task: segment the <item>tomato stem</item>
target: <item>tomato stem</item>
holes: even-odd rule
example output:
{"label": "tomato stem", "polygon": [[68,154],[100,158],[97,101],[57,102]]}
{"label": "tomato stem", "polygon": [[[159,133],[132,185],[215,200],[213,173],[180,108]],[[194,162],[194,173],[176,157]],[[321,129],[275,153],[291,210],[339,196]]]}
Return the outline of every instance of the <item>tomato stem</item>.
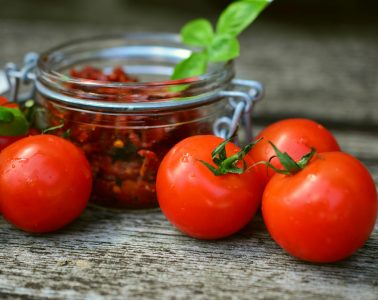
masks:
{"label": "tomato stem", "polygon": [[[234,135],[219,144],[212,152],[212,160],[216,167],[202,160],[199,161],[204,164],[215,176],[218,176],[230,173],[236,174],[240,174],[244,173],[247,168],[246,161],[245,163],[244,158],[248,152],[252,149],[254,145],[260,141],[261,139],[248,144],[242,148],[239,152],[227,158],[226,149],[226,145],[236,136]],[[242,163],[242,167],[235,166],[240,160]]]}
{"label": "tomato stem", "polygon": [[[311,148],[311,151],[303,156],[302,156],[300,160],[296,162],[291,158],[287,152],[281,152],[270,140],[269,142],[274,150],[276,155],[271,157],[268,162],[264,161],[259,162],[254,165],[262,164],[266,165],[272,169],[277,173],[287,175],[291,175],[297,173],[307,166],[312,158],[316,152],[315,148]],[[271,164],[271,160],[276,157],[277,157],[284,169],[279,169]]]}

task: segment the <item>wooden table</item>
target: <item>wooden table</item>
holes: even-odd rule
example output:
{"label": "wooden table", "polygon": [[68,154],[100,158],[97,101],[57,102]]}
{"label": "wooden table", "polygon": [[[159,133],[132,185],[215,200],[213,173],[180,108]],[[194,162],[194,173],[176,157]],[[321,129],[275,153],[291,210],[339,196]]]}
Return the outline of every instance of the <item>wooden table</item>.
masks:
{"label": "wooden table", "polygon": [[[363,248],[350,258],[339,263],[322,265],[301,262],[284,253],[270,238],[259,215],[239,234],[220,241],[200,241],[184,236],[169,224],[159,210],[134,212],[121,212],[89,207],[77,221],[57,233],[42,235],[33,235],[17,230],[0,218],[0,299],[322,299],[378,299],[378,226]],[[240,77],[257,79],[266,85],[267,94],[254,113],[254,119],[259,129],[277,119],[288,117],[309,117],[322,122],[334,132],[344,150],[356,156],[365,163],[378,184],[378,91],[376,23],[318,22],[291,20],[284,23],[281,18],[264,17],[242,36],[242,56],[237,62],[237,72]],[[90,11],[81,11],[89,21],[80,22],[77,10],[72,11],[74,22],[70,23],[58,14],[50,18],[0,19],[0,66],[7,61],[20,62],[24,53],[31,50],[39,52],[67,39],[112,31],[177,31],[184,21],[200,15],[197,11],[182,11],[178,14],[169,9],[145,10],[136,5],[127,10],[105,8],[106,13],[113,13],[115,22],[92,22]],[[29,10],[28,1],[20,1],[4,9],[10,16],[17,17],[15,11]]]}

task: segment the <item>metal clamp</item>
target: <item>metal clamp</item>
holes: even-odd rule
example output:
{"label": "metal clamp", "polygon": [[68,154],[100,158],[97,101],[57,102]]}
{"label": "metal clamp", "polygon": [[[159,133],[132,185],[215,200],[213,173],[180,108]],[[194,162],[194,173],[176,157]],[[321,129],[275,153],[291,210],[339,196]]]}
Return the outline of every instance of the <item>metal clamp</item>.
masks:
{"label": "metal clamp", "polygon": [[236,90],[226,91],[221,91],[219,96],[227,97],[230,105],[233,111],[232,116],[224,116],[216,120],[213,125],[214,134],[223,138],[230,138],[236,131],[239,125],[243,125],[243,133],[244,137],[242,139],[249,142],[253,139],[251,116],[255,103],[263,97],[263,87],[261,83],[255,81],[240,79],[234,79],[232,82]]}
{"label": "metal clamp", "polygon": [[[5,72],[8,83],[9,89],[8,93],[8,97],[10,101],[17,101],[21,102],[29,99],[34,96],[35,90],[35,85],[33,84],[35,79],[35,75],[33,71],[36,66],[37,61],[39,57],[37,53],[31,52],[25,55],[24,59],[24,63],[22,68],[18,68],[16,64],[12,63],[7,63],[5,67]],[[20,95],[19,96],[19,92],[21,85],[28,85],[32,82],[32,87],[30,91],[24,94]]]}
{"label": "metal clamp", "polygon": [[[253,137],[251,120],[251,116],[255,103],[263,97],[263,88],[260,82],[250,80],[238,79],[232,80],[233,89],[219,92],[218,96],[228,98],[229,104],[233,111],[231,117],[227,116],[221,117],[214,122],[213,127],[213,131],[215,135],[225,138],[231,137],[236,131],[239,125],[244,129],[238,132],[243,135],[242,140],[251,141]],[[24,60],[24,64],[20,69],[13,63],[6,64],[5,68],[5,72],[9,87],[8,94],[8,98],[12,101],[22,102],[32,98],[35,94],[36,85],[34,84],[36,77],[34,70],[36,66],[38,58],[38,54],[31,52],[25,55]],[[29,92],[19,95],[19,92],[22,85],[29,85],[30,83],[32,86]]]}

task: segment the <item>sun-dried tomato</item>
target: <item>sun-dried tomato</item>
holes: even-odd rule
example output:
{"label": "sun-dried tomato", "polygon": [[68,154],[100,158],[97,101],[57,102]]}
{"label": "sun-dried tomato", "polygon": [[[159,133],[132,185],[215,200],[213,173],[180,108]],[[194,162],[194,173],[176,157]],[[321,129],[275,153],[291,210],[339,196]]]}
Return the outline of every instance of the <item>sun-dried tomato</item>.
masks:
{"label": "sun-dried tomato", "polygon": [[[157,206],[155,190],[155,178],[161,160],[165,154],[175,143],[188,136],[210,131],[209,125],[194,124],[190,121],[197,118],[196,111],[187,111],[173,114],[169,116],[169,123],[173,126],[167,126],[168,120],[163,117],[159,118],[154,115],[137,115],[107,114],[63,109],[49,101],[47,102],[51,125],[60,125],[64,120],[64,126],[57,130],[56,134],[66,136],[83,150],[91,165],[94,179],[92,201],[100,205],[121,208],[147,208]],[[114,101],[133,102],[154,101],[161,98],[167,97],[167,92],[158,87],[145,90],[131,86],[112,88],[94,88],[89,85],[83,93],[93,92],[103,96],[102,101]],[[100,69],[90,66],[86,66],[81,69],[71,69],[69,74],[76,79],[132,83],[137,82],[136,78],[127,74],[122,67],[115,67],[110,73],[106,73]],[[72,89],[83,88],[78,84],[71,84]]]}

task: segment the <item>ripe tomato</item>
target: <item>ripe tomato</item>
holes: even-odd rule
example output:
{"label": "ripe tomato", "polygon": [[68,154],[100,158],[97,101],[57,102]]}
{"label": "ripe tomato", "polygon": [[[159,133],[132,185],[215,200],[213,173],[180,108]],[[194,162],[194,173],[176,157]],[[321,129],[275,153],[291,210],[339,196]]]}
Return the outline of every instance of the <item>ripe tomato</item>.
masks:
{"label": "ripe tomato", "polygon": [[[22,134],[20,135],[14,135],[16,136],[10,135],[4,136],[0,135],[0,151],[9,145],[18,140],[27,136],[29,134]],[[14,102],[10,102],[6,97],[0,96],[0,106],[3,107],[10,108],[14,108],[18,109],[19,107],[19,105],[18,104]],[[1,122],[0,125],[1,127]]]}
{"label": "ripe tomato", "polygon": [[[255,139],[264,138],[254,146],[250,152],[253,160],[257,162],[262,161],[270,161],[268,160],[276,154],[269,143],[270,140],[282,152],[286,152],[296,161],[311,150],[311,148],[315,148],[318,153],[332,151],[339,151],[340,148],[336,140],[330,132],[320,124],[308,119],[287,119],[285,120],[279,121],[270,125],[260,132],[260,133]],[[274,175],[274,171],[263,165],[259,165],[258,169],[264,179],[265,185],[269,180]],[[278,159],[274,157],[271,161],[272,165],[278,168],[282,167]]]}
{"label": "ripe tomato", "polygon": [[6,97],[2,96],[0,96],[0,106],[13,108],[17,108],[19,107],[17,103],[9,101]]}
{"label": "ripe tomato", "polygon": [[16,141],[31,135],[37,135],[41,133],[36,129],[32,128],[29,128],[28,132],[26,135],[12,136],[0,136],[0,152],[5,148]]}
{"label": "ripe tomato", "polygon": [[0,154],[0,207],[4,217],[11,223],[25,231],[34,232],[49,232],[60,228],[79,216],[85,207],[90,195],[92,182],[90,166],[83,154],[76,146],[64,139],[50,135],[37,135],[24,138],[7,147]]}
{"label": "ripe tomato", "polygon": [[[157,195],[160,208],[170,222],[182,231],[191,236],[202,239],[213,239],[222,238],[237,232],[251,220],[260,204],[262,192],[262,185],[259,175],[252,169],[247,170],[242,174],[228,174],[216,176],[200,161],[202,160],[214,166],[210,156],[212,152],[223,139],[210,135],[188,137],[177,144],[166,154],[162,161],[157,174]],[[226,150],[228,156],[237,153],[240,149],[232,143],[227,143]],[[247,155],[244,159],[248,166],[254,164]]]}
{"label": "ripe tomato", "polygon": [[268,230],[275,241],[285,250],[292,255],[303,260],[314,262],[333,262],[349,256],[362,246],[368,238],[374,227],[377,215],[378,202],[376,188],[371,176],[365,167],[356,158],[341,152],[329,152],[316,155],[310,163],[296,174],[290,175],[277,174],[272,177],[265,189],[262,202],[262,211],[264,220]]}
{"label": "ripe tomato", "polygon": [[0,151],[1,151],[8,146],[18,140],[25,137],[25,135],[20,135],[22,136],[0,136]]}

